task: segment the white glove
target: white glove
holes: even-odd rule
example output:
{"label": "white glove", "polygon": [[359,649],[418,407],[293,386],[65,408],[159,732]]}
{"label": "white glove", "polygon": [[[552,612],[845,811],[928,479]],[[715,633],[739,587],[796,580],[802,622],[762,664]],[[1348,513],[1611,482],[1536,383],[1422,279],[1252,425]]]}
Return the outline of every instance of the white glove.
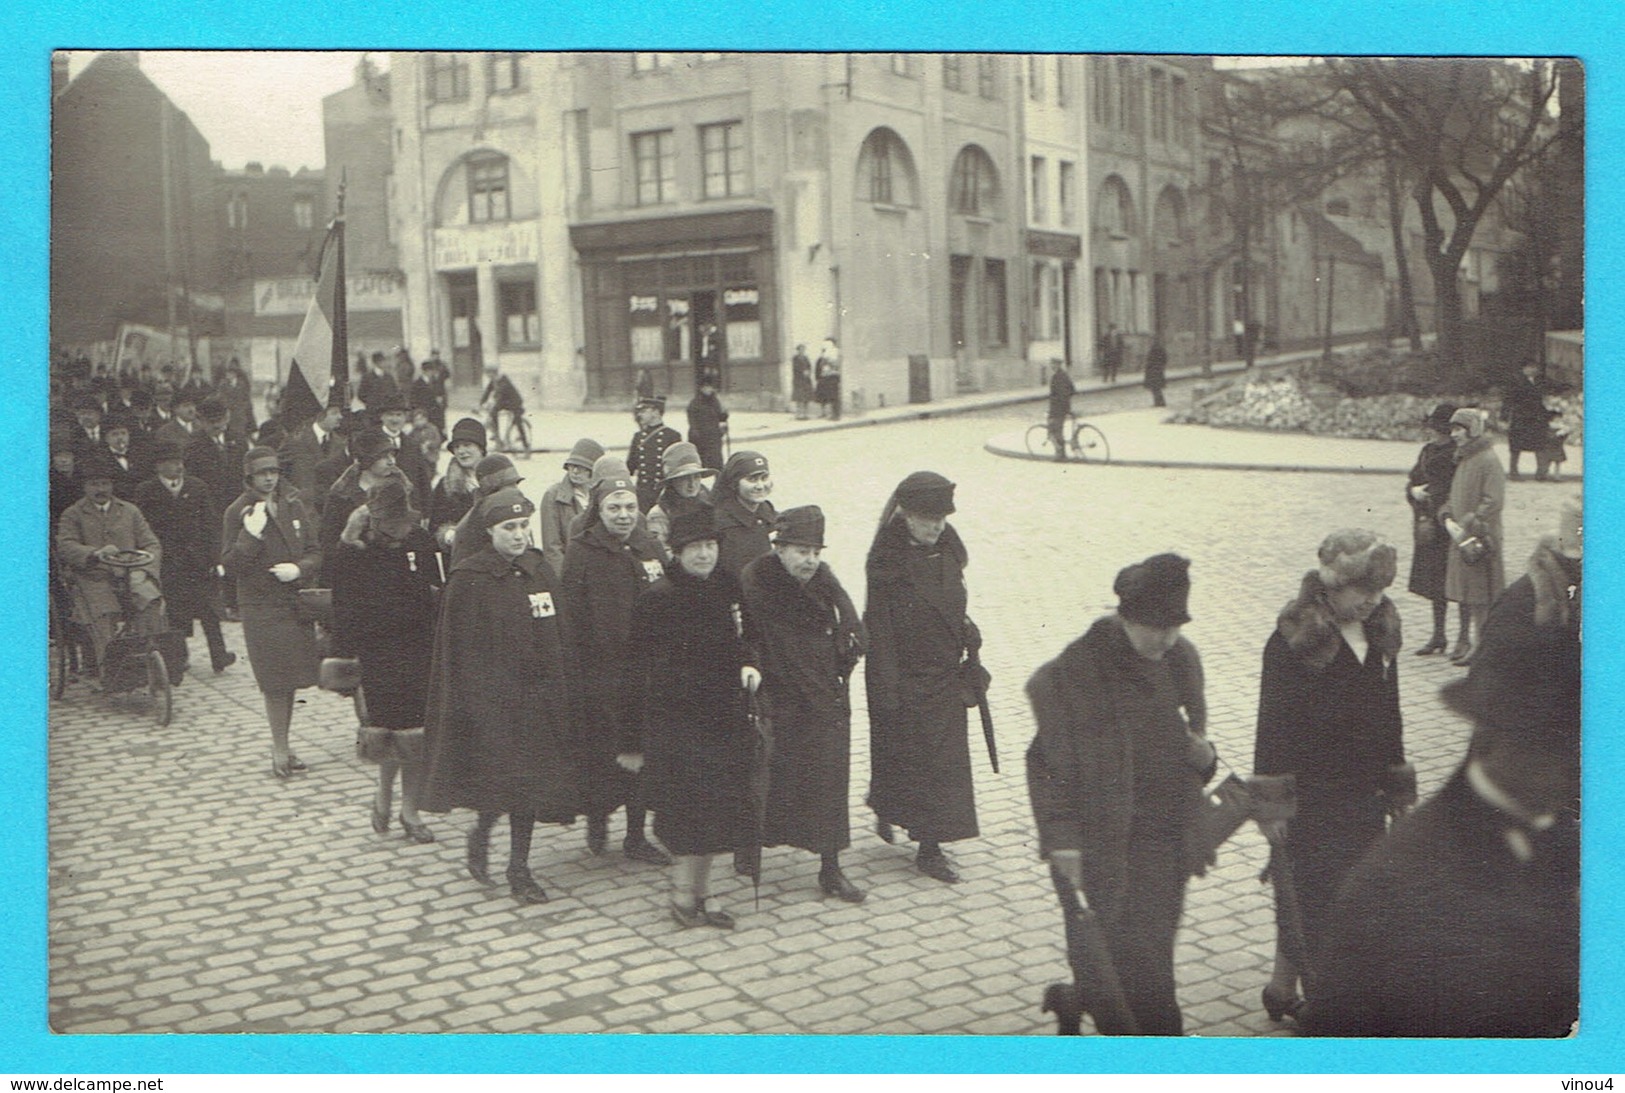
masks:
{"label": "white glove", "polygon": [[1427,499],[1429,493],[1428,488],[1425,484],[1422,484],[1410,487],[1409,493],[1412,498],[1419,501]]}
{"label": "white glove", "polygon": [[754,667],[747,665],[741,668],[741,686],[754,696],[760,685],[761,681],[761,673]]}
{"label": "white glove", "polygon": [[286,583],[297,580],[300,575],[300,569],[297,564],[289,562],[282,562],[269,567],[269,572],[281,582]]}
{"label": "white glove", "polygon": [[634,773],[641,771],[644,761],[642,754],[636,753],[624,753],[616,755],[616,761],[619,766],[628,771]]}
{"label": "white glove", "polygon": [[1459,543],[1464,536],[1464,530],[1461,525],[1454,520],[1447,518],[1444,523],[1444,525],[1451,538]]}
{"label": "white glove", "polygon": [[1083,886],[1082,865],[1082,851],[1074,849],[1059,849],[1050,851],[1050,861],[1053,868],[1077,890],[1081,890]]}
{"label": "white glove", "polygon": [[256,538],[260,538],[269,520],[268,512],[262,503],[255,502],[246,507],[243,512],[243,527],[247,533]]}

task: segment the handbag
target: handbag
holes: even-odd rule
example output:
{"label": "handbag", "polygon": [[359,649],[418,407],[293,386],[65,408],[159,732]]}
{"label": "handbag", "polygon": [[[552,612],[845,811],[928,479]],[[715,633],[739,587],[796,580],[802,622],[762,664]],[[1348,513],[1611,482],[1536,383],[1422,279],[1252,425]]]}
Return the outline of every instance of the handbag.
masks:
{"label": "handbag", "polygon": [[296,616],[300,622],[330,625],[332,621],[332,588],[304,588],[297,591]]}
{"label": "handbag", "polygon": [[1437,542],[1441,532],[1436,520],[1424,514],[1419,513],[1415,516],[1413,528],[1414,544],[1417,548],[1428,547]]}
{"label": "handbag", "polygon": [[1462,540],[1458,545],[1463,563],[1469,566],[1477,566],[1483,563],[1492,551],[1489,541],[1485,537],[1475,535]]}
{"label": "handbag", "polygon": [[320,662],[318,676],[318,685],[321,689],[341,694],[351,694],[361,685],[361,673],[359,660],[355,658],[325,657]]}
{"label": "handbag", "polygon": [[1206,794],[1199,822],[1199,840],[1207,855],[1210,863],[1215,860],[1217,850],[1249,819],[1261,822],[1291,819],[1295,814],[1295,775],[1254,775],[1245,780],[1232,771],[1218,786]]}

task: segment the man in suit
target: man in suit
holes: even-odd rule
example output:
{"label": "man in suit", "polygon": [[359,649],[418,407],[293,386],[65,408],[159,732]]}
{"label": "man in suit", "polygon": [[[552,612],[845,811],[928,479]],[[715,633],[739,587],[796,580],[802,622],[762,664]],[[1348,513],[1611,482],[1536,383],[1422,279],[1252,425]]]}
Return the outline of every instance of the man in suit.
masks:
{"label": "man in suit", "polygon": [[73,402],[73,410],[76,426],[72,434],[76,452],[82,465],[89,465],[92,456],[106,449],[102,430],[103,408],[101,399],[94,392],[86,391],[77,395]]}
{"label": "man in suit", "polygon": [[1467,759],[1438,794],[1371,849],[1349,877],[1339,897],[1308,1006],[1299,1021],[1305,1031],[1321,1035],[1464,1037],[1564,1037],[1572,1034],[1579,1015],[1579,788],[1581,663],[1580,638],[1580,509],[1577,501],[1565,508],[1563,526],[1538,545],[1527,575],[1510,585],[1492,608],[1466,678],[1445,687],[1446,700],[1475,721]]}
{"label": "man in suit", "polygon": [[155,475],[138,485],[133,498],[162,546],[164,591],[169,625],[190,637],[194,618],[201,623],[214,672],[220,673],[236,661],[236,655],[227,650],[213,601],[214,567],[218,560],[221,534],[216,505],[207,485],[186,474],[184,446],[170,443],[156,453]]}
{"label": "man in suit", "polygon": [[230,410],[219,400],[212,397],[203,401],[198,410],[201,429],[189,439],[185,452],[185,463],[192,474],[207,485],[216,510],[215,515],[217,521],[226,506],[241,492],[241,470],[246,444],[228,433]]}
{"label": "man in suit", "polygon": [[174,393],[170,405],[173,414],[158,429],[154,439],[159,442],[178,443],[184,446],[189,445],[193,438],[201,434],[201,427],[197,420],[197,398],[192,392],[183,389]]}
{"label": "man in suit", "polygon": [[342,439],[337,432],[344,417],[343,407],[335,403],[327,406],[315,421],[301,426],[289,433],[281,448],[281,455],[287,467],[289,480],[308,500],[314,497],[316,490],[316,467],[342,447]]}
{"label": "man in suit", "polygon": [[357,396],[366,410],[373,414],[379,413],[385,400],[401,394],[394,377],[386,367],[385,357],[382,352],[374,352],[371,357],[370,367],[361,378],[358,385]]}
{"label": "man in suit", "polygon": [[385,398],[377,408],[379,412],[379,426],[394,450],[396,464],[407,476],[413,487],[414,507],[426,513],[435,468],[429,464],[416,444],[411,441],[405,430],[408,411],[406,400],[397,392]]}
{"label": "man in suit", "polygon": [[134,489],[148,476],[147,454],[144,448],[138,450],[132,439],[131,425],[121,415],[108,418],[101,431],[105,444],[105,453],[110,459],[108,469],[114,473],[114,495],[126,501],[133,500]]}

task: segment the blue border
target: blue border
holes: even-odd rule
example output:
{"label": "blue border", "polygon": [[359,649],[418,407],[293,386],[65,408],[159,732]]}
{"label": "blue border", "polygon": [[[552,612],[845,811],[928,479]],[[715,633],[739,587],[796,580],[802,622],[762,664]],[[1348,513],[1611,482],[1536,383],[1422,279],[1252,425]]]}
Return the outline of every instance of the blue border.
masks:
{"label": "blue border", "polygon": [[[0,143],[13,155],[12,197],[0,205],[10,258],[0,274],[7,363],[15,370],[5,413],[28,487],[0,495],[0,603],[0,643],[23,654],[0,659],[0,689],[13,713],[0,733],[0,869],[0,1073],[375,1072],[811,1071],[1264,1072],[1538,1072],[1597,1076],[1618,1068],[1621,1033],[1621,910],[1611,898],[1621,878],[1622,736],[1602,713],[1625,698],[1617,678],[1604,678],[1620,639],[1621,497],[1610,489],[1620,467],[1621,374],[1616,370],[1625,201],[1619,191],[1622,106],[1620,47],[1625,11],[1619,0],[1572,0],[1562,5],[1457,0],[1382,4],[1229,0],[1196,6],[1149,2],[1097,6],[1036,0],[998,6],[951,0],[783,0],[727,6],[668,0],[656,16],[640,7],[572,2],[546,9],[443,3],[413,13],[382,7],[169,3],[85,14],[63,6],[14,12],[12,77],[0,92]],[[1039,1038],[833,1038],[497,1036],[53,1036],[45,1025],[46,778],[43,596],[45,523],[44,461],[47,324],[49,54],[55,48],[353,48],[377,43],[403,48],[660,48],[1100,50],[1252,54],[1383,53],[1580,56],[1588,71],[1588,326],[1592,351],[1586,455],[1591,552],[1588,562],[1586,803],[1583,1032],[1559,1043],[1188,1040],[1170,1042]]]}

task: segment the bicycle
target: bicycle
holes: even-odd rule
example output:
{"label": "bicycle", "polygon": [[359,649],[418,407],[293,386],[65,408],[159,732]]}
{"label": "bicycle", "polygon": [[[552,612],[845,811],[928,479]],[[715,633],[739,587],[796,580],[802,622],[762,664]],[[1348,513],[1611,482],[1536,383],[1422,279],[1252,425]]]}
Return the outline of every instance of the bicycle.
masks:
{"label": "bicycle", "polygon": [[[487,412],[488,432],[491,451],[516,454],[528,459],[532,452],[530,423],[524,410],[516,412],[504,409]],[[513,443],[515,432],[518,436],[518,444]],[[503,428],[504,417],[506,417],[507,427]]]}
{"label": "bicycle", "polygon": [[[1109,443],[1103,431],[1093,424],[1079,421],[1075,414],[1068,414],[1061,428],[1062,436],[1066,438],[1066,457],[1077,461],[1107,463],[1111,460]],[[1030,426],[1026,433],[1026,446],[1029,453],[1035,456],[1054,457],[1055,453],[1048,421]]]}

